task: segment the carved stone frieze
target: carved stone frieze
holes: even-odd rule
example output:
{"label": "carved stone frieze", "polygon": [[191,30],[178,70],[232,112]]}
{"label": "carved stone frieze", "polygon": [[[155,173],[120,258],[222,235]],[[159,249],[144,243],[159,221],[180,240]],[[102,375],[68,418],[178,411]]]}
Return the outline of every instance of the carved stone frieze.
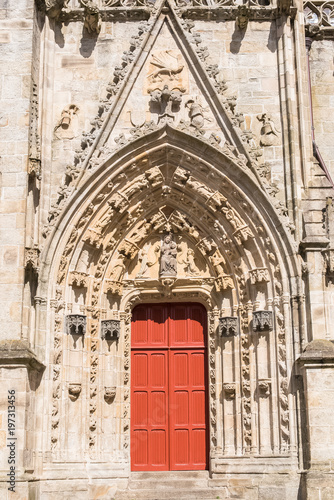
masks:
{"label": "carved stone frieze", "polygon": [[225,337],[233,336],[238,335],[239,331],[239,318],[237,317],[220,317],[219,320],[219,335]]}
{"label": "carved stone frieze", "polygon": [[273,328],[273,315],[272,311],[268,311],[260,310],[262,311],[257,311],[253,312],[253,330],[256,331],[272,330]]}
{"label": "carved stone frieze", "polygon": [[86,323],[87,319],[85,315],[73,314],[71,314],[66,316],[66,332],[67,334],[76,335],[85,335],[86,331]]}
{"label": "carved stone frieze", "polygon": [[104,339],[108,340],[115,339],[119,339],[120,335],[120,320],[111,319],[109,320],[102,320],[101,323],[101,338]]}

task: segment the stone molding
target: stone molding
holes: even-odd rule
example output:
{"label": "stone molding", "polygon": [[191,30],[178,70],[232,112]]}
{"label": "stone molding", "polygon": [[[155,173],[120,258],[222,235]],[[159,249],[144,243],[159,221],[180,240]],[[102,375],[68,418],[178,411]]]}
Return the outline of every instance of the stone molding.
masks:
{"label": "stone molding", "polygon": [[0,342],[0,366],[6,366],[21,365],[25,366],[29,370],[35,370],[39,372],[43,372],[46,366],[38,359],[36,355],[29,347],[27,341],[21,340],[4,340]]}

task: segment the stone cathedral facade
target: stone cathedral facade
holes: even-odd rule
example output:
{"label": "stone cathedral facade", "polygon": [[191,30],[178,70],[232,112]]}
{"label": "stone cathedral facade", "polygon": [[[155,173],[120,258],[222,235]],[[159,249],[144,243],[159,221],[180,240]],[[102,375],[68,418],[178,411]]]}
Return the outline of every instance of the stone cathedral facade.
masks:
{"label": "stone cathedral facade", "polygon": [[6,499],[213,499],[217,498],[327,500],[334,498],[334,251],[334,87],[333,76],[334,2],[317,0],[49,0],[0,1],[0,109],[1,226],[0,443],[0,497]]}

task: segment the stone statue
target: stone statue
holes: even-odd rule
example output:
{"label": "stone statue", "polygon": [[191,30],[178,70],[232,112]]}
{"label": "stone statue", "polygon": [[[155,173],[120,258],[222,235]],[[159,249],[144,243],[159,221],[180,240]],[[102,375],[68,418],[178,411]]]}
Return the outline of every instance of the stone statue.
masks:
{"label": "stone statue", "polygon": [[110,274],[109,279],[113,280],[114,281],[120,281],[122,280],[125,269],[125,265],[124,260],[125,262],[125,257],[123,254],[119,254],[118,258],[114,261],[111,273]]}
{"label": "stone statue", "polygon": [[149,258],[148,254],[151,247],[151,243],[146,243],[140,250],[138,256],[138,260],[141,264],[141,266],[137,275],[136,274],[136,278],[143,278],[151,266],[152,266],[156,263],[158,259],[157,255],[160,249],[160,245],[156,245],[154,249],[155,257],[154,261],[150,261]]}
{"label": "stone statue", "polygon": [[186,260],[183,261],[185,265],[186,265],[185,270],[187,276],[197,276],[200,274],[195,263],[195,255],[193,250],[192,249],[188,249],[187,253]]}
{"label": "stone statue", "polygon": [[173,240],[171,234],[167,234],[164,238],[161,248],[160,271],[160,276],[176,276],[177,272],[177,245]]}

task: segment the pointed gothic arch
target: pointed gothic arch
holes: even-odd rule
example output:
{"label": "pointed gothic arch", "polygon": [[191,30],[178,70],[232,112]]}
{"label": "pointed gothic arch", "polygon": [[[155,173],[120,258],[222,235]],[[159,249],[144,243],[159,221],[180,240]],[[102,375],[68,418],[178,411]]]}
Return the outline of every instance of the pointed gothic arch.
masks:
{"label": "pointed gothic arch", "polygon": [[[62,413],[60,402],[60,382],[66,375],[62,368],[63,359],[68,359],[73,346],[65,317],[85,317],[86,333],[81,345],[82,353],[86,352],[89,372],[89,450],[94,456],[100,448],[97,426],[100,410],[96,404],[96,396],[102,388],[97,376],[104,368],[106,351],[113,354],[108,362],[113,364],[119,396],[118,404],[123,417],[113,415],[115,425],[120,428],[121,442],[112,444],[120,451],[123,446],[127,455],[129,447],[129,404],[131,309],[139,302],[196,301],[203,303],[207,309],[210,352],[210,375],[211,447],[212,457],[253,453],[264,455],[271,453],[280,454],[288,460],[295,447],[293,404],[292,395],[288,396],[288,375],[291,369],[289,353],[293,345],[292,324],[298,326],[288,304],[294,291],[288,285],[298,286],[298,266],[293,245],[287,229],[255,175],[232,149],[219,150],[210,144],[168,125],[164,126],[123,146],[110,156],[92,173],[88,172],[78,181],[74,191],[51,233],[42,259],[45,264],[41,270],[41,292],[53,299],[51,304],[54,310],[49,328],[56,331],[49,347],[53,353],[53,417],[51,423],[51,441],[53,453],[58,454]],[[168,232],[173,234],[183,252],[174,277],[166,279],[159,274],[160,240]],[[110,343],[102,332],[103,321],[115,323],[120,341]],[[229,419],[233,407],[234,437],[223,427],[217,425],[217,419]],[[145,247],[148,263],[144,277],[141,258]],[[263,419],[269,419],[273,431],[269,432]],[[190,264],[186,259],[188,250],[192,258]],[[259,416],[256,422],[251,418],[254,412]],[[262,362],[258,364],[260,351]]]}

